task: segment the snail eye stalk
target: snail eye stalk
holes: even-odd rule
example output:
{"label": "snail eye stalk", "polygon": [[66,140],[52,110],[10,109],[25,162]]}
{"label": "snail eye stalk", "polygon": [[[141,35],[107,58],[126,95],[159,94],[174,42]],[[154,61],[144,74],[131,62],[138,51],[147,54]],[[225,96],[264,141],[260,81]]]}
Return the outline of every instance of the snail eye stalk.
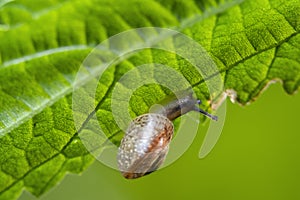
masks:
{"label": "snail eye stalk", "polygon": [[217,121],[218,119],[218,117],[207,112],[195,106],[194,109],[194,111],[196,111],[212,119],[213,120]]}

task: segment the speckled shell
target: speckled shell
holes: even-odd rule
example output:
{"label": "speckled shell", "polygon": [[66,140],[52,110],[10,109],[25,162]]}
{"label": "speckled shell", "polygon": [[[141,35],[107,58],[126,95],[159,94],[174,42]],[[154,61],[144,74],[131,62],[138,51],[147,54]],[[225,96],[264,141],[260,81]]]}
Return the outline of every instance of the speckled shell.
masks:
{"label": "speckled shell", "polygon": [[134,119],[131,123],[126,133],[121,142],[118,152],[118,165],[119,169],[124,177],[130,179],[138,178],[144,175],[152,172],[156,170],[163,162],[167,154],[169,148],[169,144],[172,138],[174,128],[172,123],[169,119],[164,116],[160,114],[149,113],[140,116]]}

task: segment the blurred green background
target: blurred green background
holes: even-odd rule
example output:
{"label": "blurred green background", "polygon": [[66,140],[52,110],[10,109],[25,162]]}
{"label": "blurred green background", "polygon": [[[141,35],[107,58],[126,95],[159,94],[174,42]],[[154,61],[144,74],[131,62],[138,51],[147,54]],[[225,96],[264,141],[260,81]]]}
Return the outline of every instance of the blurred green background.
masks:
{"label": "blurred green background", "polygon": [[[300,122],[300,93],[290,97],[283,90],[280,83],[272,84],[254,103],[244,107],[227,102],[227,114],[224,128],[220,139],[211,153],[203,160],[198,159],[199,149],[202,143],[205,131],[204,127],[184,156],[168,167],[137,180],[125,180],[118,171],[113,170],[96,161],[93,165],[80,176],[74,175],[69,175],[56,187],[39,199],[48,200],[54,200],[68,199],[79,200],[84,199],[89,200],[96,199],[137,200],[144,199],[148,200],[159,199],[196,199],[215,200],[220,199],[224,200],[253,199],[300,199],[299,183],[300,179],[300,136],[298,126]],[[37,199],[25,191],[19,199],[24,200]]]}

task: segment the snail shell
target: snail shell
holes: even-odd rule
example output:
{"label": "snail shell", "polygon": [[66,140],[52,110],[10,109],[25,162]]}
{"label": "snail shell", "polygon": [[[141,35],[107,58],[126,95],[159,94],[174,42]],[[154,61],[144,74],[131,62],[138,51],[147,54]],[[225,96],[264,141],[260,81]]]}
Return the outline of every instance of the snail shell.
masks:
{"label": "snail shell", "polygon": [[197,111],[215,120],[218,118],[198,108],[196,104],[201,102],[193,98],[191,94],[187,94],[178,99],[175,98],[167,99],[164,104],[163,108],[150,113],[139,116],[131,122],[122,140],[118,150],[118,155],[117,157],[119,169],[124,177],[128,179],[132,179],[141,177],[154,171],[161,166],[168,152],[170,142],[172,138],[174,129],[173,124],[171,121],[184,114],[192,110]]}
{"label": "snail shell", "polygon": [[149,113],[140,116],[134,119],[131,123],[127,131],[125,136],[122,140],[119,149],[118,158],[118,162],[119,168],[122,174],[126,178],[131,179],[140,177],[146,174],[156,170],[164,161],[168,151],[170,142],[173,134],[173,125],[171,121],[163,115],[159,114]]}

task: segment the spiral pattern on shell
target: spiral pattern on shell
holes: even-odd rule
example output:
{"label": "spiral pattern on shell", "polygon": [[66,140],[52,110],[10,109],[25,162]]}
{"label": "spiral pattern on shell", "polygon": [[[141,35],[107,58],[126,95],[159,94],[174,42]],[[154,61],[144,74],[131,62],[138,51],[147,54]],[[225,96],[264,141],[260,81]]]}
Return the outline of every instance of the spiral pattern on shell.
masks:
{"label": "spiral pattern on shell", "polygon": [[140,116],[134,119],[131,123],[127,130],[125,135],[122,140],[120,146],[118,150],[118,166],[121,172],[124,177],[129,179],[138,178],[144,175],[152,172],[156,170],[163,162],[167,154],[169,148],[169,144],[172,138],[174,128],[172,122],[166,117],[160,114],[149,113]]}

